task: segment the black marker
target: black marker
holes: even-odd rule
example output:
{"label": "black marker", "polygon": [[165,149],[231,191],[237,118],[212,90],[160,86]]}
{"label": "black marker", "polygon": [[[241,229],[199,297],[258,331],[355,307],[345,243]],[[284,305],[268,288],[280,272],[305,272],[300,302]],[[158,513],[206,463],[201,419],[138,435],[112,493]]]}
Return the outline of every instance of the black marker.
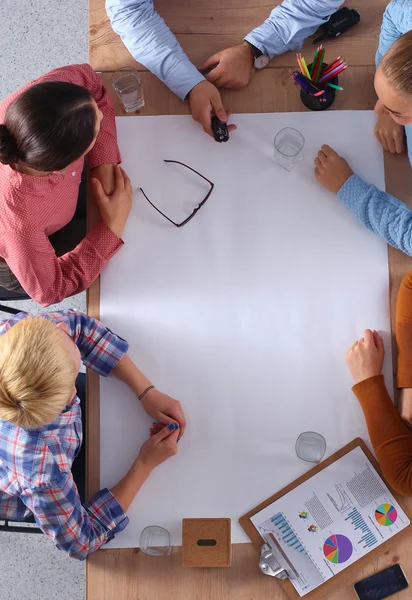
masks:
{"label": "black marker", "polygon": [[227,142],[229,139],[229,133],[227,124],[221,121],[215,116],[213,115],[211,123],[213,134],[215,141],[219,142],[219,143],[223,142]]}

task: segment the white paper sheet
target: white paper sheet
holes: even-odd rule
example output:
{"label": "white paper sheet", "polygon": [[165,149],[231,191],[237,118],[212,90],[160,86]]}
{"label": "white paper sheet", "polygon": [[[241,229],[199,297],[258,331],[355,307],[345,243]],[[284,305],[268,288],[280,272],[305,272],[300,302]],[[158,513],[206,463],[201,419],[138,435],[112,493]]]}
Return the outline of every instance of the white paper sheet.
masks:
{"label": "white paper sheet", "polygon": [[[314,430],[326,436],[328,456],[355,437],[368,438],[361,409],[351,391],[352,380],[344,361],[345,352],[367,326],[382,331],[386,342],[386,383],[392,389],[387,254],[385,243],[360,225],[334,195],[323,189],[313,177],[313,159],[322,143],[327,143],[347,157],[363,178],[384,188],[383,153],[373,134],[373,112],[327,112],[323,114],[309,113],[252,114],[232,116],[239,129],[222,145],[204,135],[189,116],[117,118],[119,143],[125,167],[136,189],[133,208],[124,236],[125,244],[101,275],[101,320],[130,342],[130,356],[159,389],[182,401],[189,424],[177,456],[157,468],[139,493],[129,511],[130,524],[110,545],[122,547],[137,547],[141,530],[149,524],[163,525],[171,532],[173,544],[181,544],[181,519],[185,517],[232,517],[232,542],[249,541],[237,522],[238,517],[310,468],[296,457],[293,444],[301,431]],[[101,381],[101,486],[113,486],[128,469],[149,433],[151,421],[130,391],[113,377]],[[273,138],[285,125],[297,128],[306,138],[303,160],[292,174],[275,165],[273,158]],[[183,161],[216,183],[211,197],[190,223],[179,230],[167,222],[145,200],[137,188],[143,187],[150,199],[176,218],[186,215],[204,196],[209,186],[176,165],[163,164],[163,158]]]}
{"label": "white paper sheet", "polygon": [[292,582],[301,597],[305,595],[395,535],[410,524],[409,520],[363,451],[358,447],[252,517],[251,521],[265,540],[267,534],[272,534],[299,574]]}

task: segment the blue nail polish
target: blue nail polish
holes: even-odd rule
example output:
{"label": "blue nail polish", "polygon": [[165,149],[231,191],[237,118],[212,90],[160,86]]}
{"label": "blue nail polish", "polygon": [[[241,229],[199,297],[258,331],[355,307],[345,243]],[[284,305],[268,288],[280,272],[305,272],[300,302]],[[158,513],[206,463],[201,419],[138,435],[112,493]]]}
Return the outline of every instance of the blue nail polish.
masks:
{"label": "blue nail polish", "polygon": [[168,427],[169,430],[174,430],[175,428],[175,424],[170,424]]}
{"label": "blue nail polish", "polygon": [[179,424],[175,424],[175,429],[179,429]]}
{"label": "blue nail polish", "polygon": [[179,442],[181,438],[179,437],[177,441],[177,444]]}

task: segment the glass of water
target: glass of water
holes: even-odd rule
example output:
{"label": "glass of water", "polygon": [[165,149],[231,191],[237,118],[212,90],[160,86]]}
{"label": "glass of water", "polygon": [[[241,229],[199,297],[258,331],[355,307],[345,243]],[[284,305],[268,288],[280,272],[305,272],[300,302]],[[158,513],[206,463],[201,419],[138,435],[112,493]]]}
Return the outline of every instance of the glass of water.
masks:
{"label": "glass of water", "polygon": [[326,440],[322,435],[316,432],[309,431],[301,433],[297,439],[295,446],[295,450],[298,457],[305,462],[316,463],[320,462],[325,454],[326,450]]}
{"label": "glass of water", "polygon": [[112,84],[120,99],[126,112],[133,112],[142,108],[145,104],[140,75],[136,69],[132,67],[122,67],[113,73],[112,78]]}
{"label": "glass of water", "polygon": [[142,532],[140,538],[140,548],[146,555],[153,556],[166,556],[171,554],[172,547],[170,541],[170,535],[168,531],[162,527],[153,525],[145,528]]}
{"label": "glass of water", "polygon": [[279,131],[276,136],[274,142],[274,156],[276,163],[291,173],[302,157],[302,152],[305,142],[304,136],[297,130],[293,128],[288,127]]}

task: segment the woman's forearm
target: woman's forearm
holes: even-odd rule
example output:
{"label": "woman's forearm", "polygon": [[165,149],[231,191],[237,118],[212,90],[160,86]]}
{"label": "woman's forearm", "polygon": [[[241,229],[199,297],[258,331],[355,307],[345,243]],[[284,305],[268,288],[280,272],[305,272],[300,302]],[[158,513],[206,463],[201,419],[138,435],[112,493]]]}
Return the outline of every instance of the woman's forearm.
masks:
{"label": "woman's forearm", "polygon": [[114,368],[111,373],[128,385],[134,392],[138,396],[142,394],[148,387],[152,385],[145,375],[138,369],[129,356],[126,353]]}
{"label": "woman's forearm", "polygon": [[128,473],[110,490],[113,495],[121,506],[124,512],[127,512],[132,502],[142,486],[150,475],[151,471],[147,466],[142,464],[137,457]]}

